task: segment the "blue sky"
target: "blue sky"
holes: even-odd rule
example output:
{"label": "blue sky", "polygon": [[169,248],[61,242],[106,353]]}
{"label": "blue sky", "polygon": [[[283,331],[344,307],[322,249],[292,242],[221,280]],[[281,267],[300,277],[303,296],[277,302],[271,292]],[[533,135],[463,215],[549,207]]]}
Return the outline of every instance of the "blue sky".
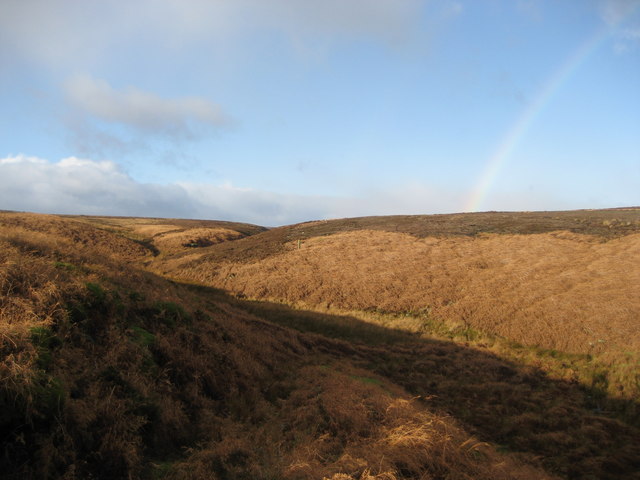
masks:
{"label": "blue sky", "polygon": [[2,0],[0,12],[0,209],[69,213],[226,219],[272,225],[324,218],[385,214],[421,214],[492,210],[552,210],[640,205],[640,0],[199,0],[77,1],[67,0]]}

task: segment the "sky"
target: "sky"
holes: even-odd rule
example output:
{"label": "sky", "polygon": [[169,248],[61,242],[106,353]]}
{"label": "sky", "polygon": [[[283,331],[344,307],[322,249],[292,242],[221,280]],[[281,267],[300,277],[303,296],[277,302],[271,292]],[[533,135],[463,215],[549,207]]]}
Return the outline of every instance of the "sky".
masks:
{"label": "sky", "polygon": [[48,213],[220,219],[274,226],[310,220],[372,215],[605,208],[640,205],[640,0],[180,0],[0,0],[0,209]]}

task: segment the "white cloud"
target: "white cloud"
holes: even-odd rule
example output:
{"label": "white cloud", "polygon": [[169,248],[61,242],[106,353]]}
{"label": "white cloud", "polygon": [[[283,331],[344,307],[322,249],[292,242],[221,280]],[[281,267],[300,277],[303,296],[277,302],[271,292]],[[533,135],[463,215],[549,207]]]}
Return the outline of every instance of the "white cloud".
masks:
{"label": "white cloud", "polygon": [[640,8],[640,0],[603,0],[601,7],[601,15],[604,21],[610,26],[614,26],[625,20],[625,19],[637,9]]}
{"label": "white cloud", "polygon": [[152,93],[143,91],[133,87],[128,87],[122,90],[115,90],[106,81],[86,75],[78,75],[68,80],[65,85],[67,95],[73,106],[94,117],[104,121],[125,125],[145,132],[182,136],[189,133],[194,124],[206,124],[217,127],[230,123],[228,117],[224,115],[220,108],[208,100],[200,97],[187,97],[172,99],[162,98]]}
{"label": "white cloud", "polygon": [[221,185],[178,183],[166,185],[138,183],[113,162],[107,161],[100,162],[72,157],[55,162],[21,155],[0,159],[0,209],[49,213],[200,218],[242,221],[271,226],[286,224],[310,220],[368,215],[393,214],[441,213],[455,211],[460,197],[416,184],[392,190],[371,190],[358,197],[343,197],[292,195],[235,187],[229,183]]}
{"label": "white cloud", "polygon": [[81,155],[98,156],[124,156],[133,152],[149,150],[157,157],[179,158],[184,141],[194,141],[216,129],[230,126],[233,122],[216,104],[202,97],[163,98],[155,94],[130,86],[117,90],[104,80],[85,75],[77,75],[68,79],[64,85],[69,110],[64,119],[69,130],[72,145]]}
{"label": "white cloud", "polygon": [[212,48],[227,48],[235,39],[266,30],[280,32],[290,38],[293,43],[299,42],[301,38],[345,36],[363,37],[394,43],[410,36],[415,29],[420,10],[425,6],[427,0],[325,0],[320,2],[293,0],[274,0],[267,2],[260,0],[140,0],[124,4],[118,0],[103,0],[99,2],[67,0],[3,0],[0,4],[0,60],[3,52],[17,50],[22,55],[63,71],[70,68],[88,70],[133,41],[142,43],[160,51],[167,48],[178,49],[205,41]]}
{"label": "white cloud", "polygon": [[[229,183],[221,185],[187,183],[161,184],[145,184],[135,181],[114,162],[83,159],[72,157],[53,162],[38,158],[20,155],[0,159],[0,209],[48,213],[215,219],[247,222],[268,226],[284,225],[311,220],[375,215],[454,213],[461,211],[465,195],[461,192],[436,188],[417,182],[390,189],[368,190],[356,196],[345,197],[282,194],[246,188],[238,188]],[[496,191],[485,200],[483,209],[506,210],[550,210],[584,208],[603,208],[630,204],[628,198],[635,198],[635,192],[625,200],[624,193],[618,198],[606,198],[606,202],[589,199],[579,199],[568,194],[563,198],[548,190],[535,190],[529,191]]]}
{"label": "white cloud", "polygon": [[608,27],[612,30],[615,40],[614,47],[614,51],[619,54],[626,53],[633,50],[640,45],[640,0],[604,0],[601,4],[600,14],[602,19]]}
{"label": "white cloud", "polygon": [[640,48],[640,28],[624,30],[622,33],[618,35],[614,44],[614,53],[621,55],[626,54],[633,51],[637,48]]}
{"label": "white cloud", "polygon": [[0,205],[2,209],[56,213],[140,215],[145,213],[149,215],[161,214],[166,211],[168,216],[186,216],[190,210],[190,199],[184,190],[177,186],[162,187],[137,183],[119,168],[115,163],[107,161],[99,162],[72,157],[53,163],[38,158],[23,156],[16,156],[0,159]]}

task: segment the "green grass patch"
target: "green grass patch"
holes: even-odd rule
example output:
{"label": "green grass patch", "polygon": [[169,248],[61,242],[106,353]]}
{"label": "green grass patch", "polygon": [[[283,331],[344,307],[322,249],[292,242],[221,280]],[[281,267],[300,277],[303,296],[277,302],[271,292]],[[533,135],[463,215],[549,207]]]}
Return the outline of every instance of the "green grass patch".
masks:
{"label": "green grass patch", "polygon": [[36,360],[36,365],[41,369],[47,371],[51,369],[53,361],[53,351],[61,346],[63,342],[49,327],[35,327],[30,330],[30,339],[32,343],[36,348],[37,355]]}
{"label": "green grass patch", "polygon": [[185,311],[185,309],[179,304],[172,302],[156,302],[153,306],[155,313],[155,318],[165,325],[172,328],[176,326],[179,323],[191,323],[192,319],[191,315]]}
{"label": "green grass patch", "polygon": [[384,384],[380,380],[373,378],[361,376],[351,375],[350,378],[351,378],[365,384],[373,385],[377,386],[381,386]]}
{"label": "green grass patch", "polygon": [[149,347],[155,344],[156,336],[150,332],[141,327],[135,325],[131,327],[133,340],[139,345],[145,347]]}
{"label": "green grass patch", "polygon": [[78,269],[79,268],[75,265],[71,263],[59,261],[55,261],[57,262],[54,262],[54,266],[59,269],[61,269],[69,271],[73,271]]}
{"label": "green grass patch", "polygon": [[154,463],[150,466],[152,467],[151,472],[151,479],[156,480],[160,480],[165,478],[174,471],[174,466],[175,462],[171,461],[164,461],[162,462]]}

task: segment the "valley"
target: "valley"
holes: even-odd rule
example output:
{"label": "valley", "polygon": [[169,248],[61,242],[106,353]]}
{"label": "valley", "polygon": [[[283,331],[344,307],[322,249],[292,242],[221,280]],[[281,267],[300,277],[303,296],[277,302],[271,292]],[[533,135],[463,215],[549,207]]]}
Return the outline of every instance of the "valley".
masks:
{"label": "valley", "polygon": [[42,215],[0,212],[0,364],[2,415],[1,478],[333,479],[439,479],[640,478],[640,268],[640,208],[603,210],[374,217],[309,222],[276,228],[219,221]]}

